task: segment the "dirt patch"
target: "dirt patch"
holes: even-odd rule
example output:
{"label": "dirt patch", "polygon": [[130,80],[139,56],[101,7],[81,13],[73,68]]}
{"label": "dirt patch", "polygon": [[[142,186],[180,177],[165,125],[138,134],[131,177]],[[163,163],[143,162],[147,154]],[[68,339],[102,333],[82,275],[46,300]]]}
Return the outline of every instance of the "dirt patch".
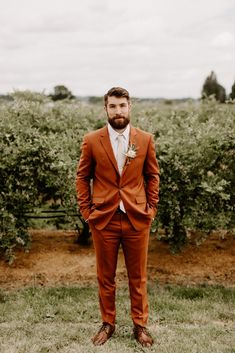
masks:
{"label": "dirt patch", "polygon": [[[43,286],[68,285],[82,283],[96,283],[95,255],[93,246],[86,247],[75,244],[76,236],[73,232],[39,230],[41,231],[31,230],[32,242],[31,250],[29,252],[17,251],[16,256],[16,260],[12,266],[8,266],[4,260],[0,258],[0,287],[6,289],[14,289],[29,286]],[[215,234],[198,246],[195,245],[195,241],[189,243],[180,254],[175,255],[170,252],[169,245],[158,240],[152,235],[150,239],[148,267],[149,280],[157,281],[161,283],[190,284],[202,284],[202,283],[223,285],[229,287],[235,287],[235,235],[228,234],[222,237],[221,234]],[[117,273],[117,280],[121,282],[127,279],[126,271],[122,252],[120,250]]]}

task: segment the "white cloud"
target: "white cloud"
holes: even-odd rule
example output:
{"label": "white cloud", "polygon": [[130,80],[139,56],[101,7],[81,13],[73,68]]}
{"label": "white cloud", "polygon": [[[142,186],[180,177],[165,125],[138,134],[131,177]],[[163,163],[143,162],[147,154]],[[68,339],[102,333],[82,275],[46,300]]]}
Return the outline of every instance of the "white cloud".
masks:
{"label": "white cloud", "polygon": [[232,33],[228,32],[223,32],[217,35],[217,36],[213,38],[212,42],[212,46],[219,47],[226,47],[230,45],[234,42],[234,35]]}

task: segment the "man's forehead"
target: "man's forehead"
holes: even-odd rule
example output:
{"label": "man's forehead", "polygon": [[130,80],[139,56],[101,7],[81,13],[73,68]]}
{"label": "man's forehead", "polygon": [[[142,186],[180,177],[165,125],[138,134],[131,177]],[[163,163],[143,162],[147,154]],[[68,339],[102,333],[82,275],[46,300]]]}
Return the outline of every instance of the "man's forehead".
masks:
{"label": "man's forehead", "polygon": [[128,103],[128,101],[126,97],[121,97],[109,96],[108,99],[107,103],[110,104],[117,104]]}

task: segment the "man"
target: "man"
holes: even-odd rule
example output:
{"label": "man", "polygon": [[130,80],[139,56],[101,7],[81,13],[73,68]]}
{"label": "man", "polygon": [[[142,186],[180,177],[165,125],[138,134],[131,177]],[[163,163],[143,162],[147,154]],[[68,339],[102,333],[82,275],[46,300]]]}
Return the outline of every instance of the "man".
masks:
{"label": "man", "polygon": [[[111,337],[115,329],[115,318],[116,314],[115,303],[115,278],[117,263],[118,251],[121,243],[123,251],[128,275],[131,304],[131,314],[134,325],[134,335],[137,341],[144,347],[149,347],[153,344],[153,340],[146,328],[148,317],[147,282],[147,257],[149,234],[151,223],[156,215],[159,189],[159,170],[152,135],[130,125],[130,118],[131,104],[128,91],[120,87],[113,87],[104,95],[105,109],[108,120],[107,126],[88,134],[84,138],[81,150],[81,156],[77,171],[76,185],[78,202],[82,216],[89,224],[91,230],[96,256],[100,307],[103,324],[99,331],[92,339],[94,345],[102,345]],[[94,181],[91,189],[91,180]]]}

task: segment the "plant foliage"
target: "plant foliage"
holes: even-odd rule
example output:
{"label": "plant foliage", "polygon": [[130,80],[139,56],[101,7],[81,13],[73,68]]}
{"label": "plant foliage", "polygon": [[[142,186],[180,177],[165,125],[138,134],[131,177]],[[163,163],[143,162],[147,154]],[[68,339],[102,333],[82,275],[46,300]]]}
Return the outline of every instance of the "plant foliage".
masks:
{"label": "plant foliage", "polygon": [[[154,134],[156,142],[156,149],[161,171],[160,203],[157,223],[153,224],[153,229],[161,228],[165,230],[165,236],[177,251],[187,240],[187,230],[196,229],[209,232],[214,229],[233,229],[235,222],[235,108],[234,104],[221,105],[212,99],[199,102],[185,102],[178,105],[148,102],[134,102],[132,117],[133,124]],[[19,246],[27,247],[30,241],[28,230],[30,224],[27,214],[33,210],[42,208],[49,204],[53,207],[62,207],[68,211],[67,219],[74,228],[79,229],[84,224],[76,204],[75,185],[76,168],[80,155],[80,144],[85,133],[100,127],[105,123],[101,104],[88,104],[73,100],[52,102],[45,96],[26,93],[22,94],[17,93],[13,95],[14,100],[1,103],[0,112],[0,247],[10,261],[14,259],[14,247]],[[78,216],[70,217],[71,212]],[[89,230],[85,229],[86,236]]]}

